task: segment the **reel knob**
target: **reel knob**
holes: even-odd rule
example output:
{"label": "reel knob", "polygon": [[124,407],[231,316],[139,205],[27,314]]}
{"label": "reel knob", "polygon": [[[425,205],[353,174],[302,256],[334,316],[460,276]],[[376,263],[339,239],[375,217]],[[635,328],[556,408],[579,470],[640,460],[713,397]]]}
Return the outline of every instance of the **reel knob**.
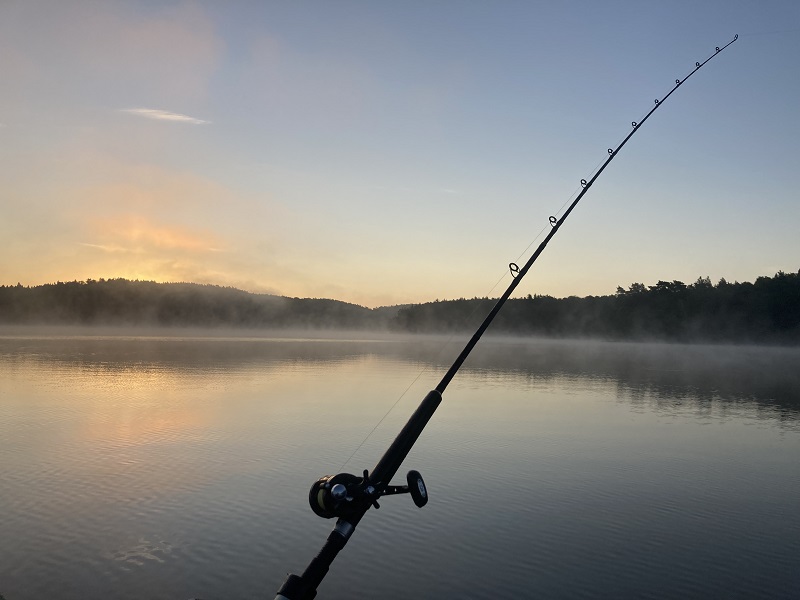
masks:
{"label": "reel knob", "polygon": [[331,498],[336,501],[345,499],[347,495],[347,490],[346,486],[340,483],[336,483],[330,490]]}
{"label": "reel knob", "polygon": [[416,506],[422,508],[428,501],[428,493],[423,479],[420,473],[415,470],[408,471],[407,478],[408,490]]}

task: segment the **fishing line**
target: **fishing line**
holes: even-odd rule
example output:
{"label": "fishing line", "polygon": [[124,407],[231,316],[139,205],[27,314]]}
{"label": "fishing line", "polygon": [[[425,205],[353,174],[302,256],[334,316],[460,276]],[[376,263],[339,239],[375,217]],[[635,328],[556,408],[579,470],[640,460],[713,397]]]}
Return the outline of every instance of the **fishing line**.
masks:
{"label": "fishing line", "polygon": [[402,399],[428,369],[427,365],[419,373],[416,377],[406,388],[378,421],[375,425],[347,459],[339,468],[338,471],[342,471],[349,463],[357,453],[369,439]]}
{"label": "fishing line", "polygon": [[795,33],[800,32],[800,27],[795,29],[782,30],[768,31],[756,32],[746,33],[740,34],[744,37],[747,37],[763,35],[773,35],[789,33]]}
{"label": "fishing line", "polygon": [[[732,41],[722,47],[716,47],[715,52],[704,61],[695,63],[695,68],[682,79],[675,79],[675,85],[662,95],[661,99],[656,99],[653,107],[631,123],[633,129],[627,135],[620,137],[613,147],[607,149],[608,156],[601,158],[581,181],[581,186],[575,189],[572,193],[549,219],[549,224],[553,229],[564,220],[568,214],[562,214],[566,206],[571,205],[570,211],[574,208],[594,181],[644,122],[670,95],[707,62],[725,48],[738,39],[738,33]],[[339,470],[344,469],[411,389],[430,368],[428,363],[407,386],[341,466]],[[484,297],[488,298],[509,274],[514,278],[524,275],[515,261],[511,263]],[[547,229],[548,225],[544,226],[515,260],[520,261]],[[443,342],[435,358],[436,362],[453,341],[457,333],[454,331],[447,340]],[[468,324],[482,306],[478,303],[469,314],[462,319],[462,324]],[[448,373],[443,380],[445,386],[438,390],[443,391],[451,378]],[[458,369],[466,358],[463,352],[457,361]],[[527,264],[528,269],[538,257],[538,255]],[[537,251],[541,252],[549,239]],[[472,348],[468,345],[467,355]]]}
{"label": "fishing line", "polygon": [[[375,432],[383,422],[424,374],[430,370],[430,364],[428,362],[388,409],[366,436],[358,445],[344,463],[337,470],[342,471],[350,462],[358,452]],[[443,342],[434,358],[437,363],[444,352],[452,343],[458,332],[453,331],[448,339]],[[501,276],[485,295],[488,298],[510,273],[505,268]],[[540,237],[546,229],[545,225],[523,251],[519,255],[516,260],[520,260]],[[463,318],[462,324],[468,324],[475,316],[482,306],[477,302],[471,312]],[[564,203],[556,214],[560,214],[561,210],[567,205],[577,192],[577,189]]]}
{"label": "fishing line", "polygon": [[553,228],[521,269],[513,262],[509,266],[513,278],[511,283],[447,372],[435,389],[436,393],[442,394],[506,301],[560,228],[592,185],[631,138],[658,108],[682,85],[705,64],[738,39],[738,33],[733,39],[722,47],[717,46],[714,53],[703,61],[695,63],[695,68],[682,79],[676,79],[674,87],[662,98],[656,98],[653,106],[641,120],[631,122],[632,129],[618,145],[607,149],[608,156],[598,170],[588,180],[582,178],[580,182],[582,189],[560,218],[552,216],[548,219]]}

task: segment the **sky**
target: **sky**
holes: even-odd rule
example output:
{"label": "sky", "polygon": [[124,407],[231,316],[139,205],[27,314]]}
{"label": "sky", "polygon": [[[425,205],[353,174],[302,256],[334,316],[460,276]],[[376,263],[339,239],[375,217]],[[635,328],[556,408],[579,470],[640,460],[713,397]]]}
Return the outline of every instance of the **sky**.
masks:
{"label": "sky", "polygon": [[207,283],[294,297],[327,297],[369,306],[500,295],[510,281],[507,264],[526,261],[548,226],[608,153],[673,85],[737,34],[739,38],[678,89],[632,138],[579,204],[514,295],[612,295],[618,285],[704,278],[744,281],[800,268],[800,199],[796,180],[800,163],[800,4],[796,0],[620,1],[386,1],[205,2],[1,0],[0,17],[0,284],[36,285],[61,281],[114,278]]}

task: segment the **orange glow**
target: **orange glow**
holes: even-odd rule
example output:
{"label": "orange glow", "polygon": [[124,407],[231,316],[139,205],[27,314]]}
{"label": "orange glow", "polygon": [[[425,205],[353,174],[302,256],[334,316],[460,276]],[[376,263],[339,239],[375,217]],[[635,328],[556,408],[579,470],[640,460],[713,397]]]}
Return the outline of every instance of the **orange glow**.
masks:
{"label": "orange glow", "polygon": [[[112,243],[108,245],[100,244],[93,246],[106,251],[115,252],[119,251],[142,252],[152,249],[174,249],[198,252],[219,251],[222,242],[212,233],[203,231],[199,232],[191,231],[187,228],[158,224],[142,216],[130,215],[103,219],[95,219],[91,221],[92,230],[100,237]],[[120,246],[119,242],[128,243]]]}

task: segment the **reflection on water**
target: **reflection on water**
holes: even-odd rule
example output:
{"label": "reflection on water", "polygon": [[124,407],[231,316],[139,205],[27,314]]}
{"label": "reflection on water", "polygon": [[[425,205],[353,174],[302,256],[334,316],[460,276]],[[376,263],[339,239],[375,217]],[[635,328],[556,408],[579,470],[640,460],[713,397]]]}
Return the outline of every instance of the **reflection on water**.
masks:
{"label": "reflection on water", "polygon": [[[755,597],[796,597],[800,591],[800,468],[800,351],[795,349],[494,340],[482,342],[448,389],[445,400],[406,462],[424,473],[433,498],[421,512],[403,497],[385,499],[380,512],[368,515],[320,589],[320,598],[348,598],[370,581],[369,597]],[[372,467],[427,390],[434,386],[458,349],[458,341],[443,350],[441,339],[384,338],[368,340],[165,337],[0,337],[0,562],[0,592],[9,600],[36,598],[220,598],[271,597],[289,570],[300,572],[323,543],[332,524],[315,517],[305,503],[309,485],[321,474]],[[418,375],[420,379],[351,459],[353,451]]]}

